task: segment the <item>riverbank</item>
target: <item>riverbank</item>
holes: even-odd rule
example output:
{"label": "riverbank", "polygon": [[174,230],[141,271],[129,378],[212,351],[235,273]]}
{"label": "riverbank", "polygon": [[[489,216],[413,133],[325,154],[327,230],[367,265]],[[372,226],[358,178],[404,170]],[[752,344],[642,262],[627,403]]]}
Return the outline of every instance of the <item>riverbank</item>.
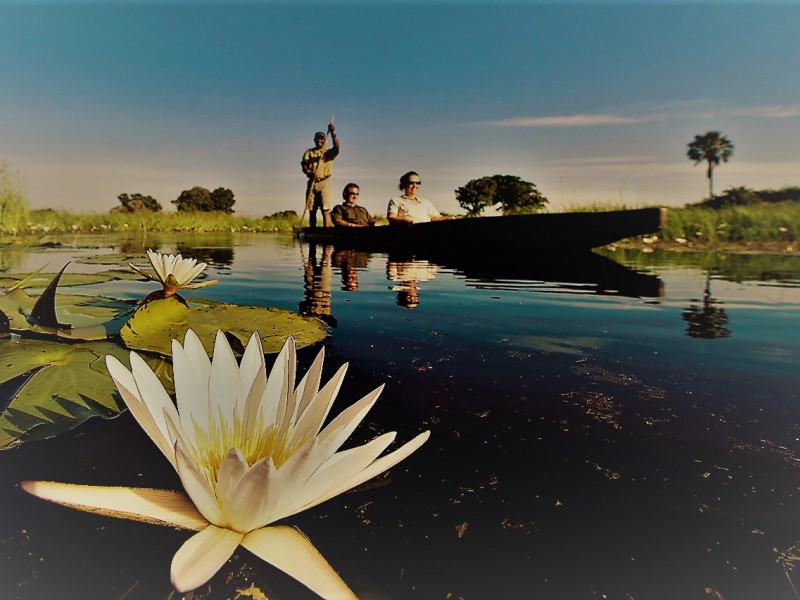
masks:
{"label": "riverbank", "polygon": [[635,249],[647,252],[654,251],[662,251],[682,253],[707,253],[712,252],[728,254],[760,254],[783,255],[800,255],[800,243],[796,242],[777,241],[771,240],[730,242],[732,241],[689,241],[679,242],[662,239],[652,240],[652,236],[642,236],[650,241],[645,241],[641,237],[625,239],[608,247],[609,250],[620,249]]}

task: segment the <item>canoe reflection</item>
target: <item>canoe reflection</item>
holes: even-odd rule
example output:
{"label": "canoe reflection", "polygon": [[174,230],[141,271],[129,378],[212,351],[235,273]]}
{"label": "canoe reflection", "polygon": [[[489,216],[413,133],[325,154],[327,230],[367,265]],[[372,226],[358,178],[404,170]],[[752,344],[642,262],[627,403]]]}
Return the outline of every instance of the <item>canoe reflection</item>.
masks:
{"label": "canoe reflection", "polygon": [[396,293],[397,306],[413,309],[420,305],[420,283],[434,279],[440,271],[447,270],[463,277],[467,286],[493,290],[523,290],[554,293],[610,295],[643,298],[658,298],[664,296],[664,285],[659,277],[627,267],[611,259],[592,252],[551,256],[535,256],[528,253],[494,251],[485,253],[419,253],[397,252],[375,254],[347,248],[335,248],[331,245],[301,244],[301,248],[308,248],[308,255],[304,255],[304,299],[300,305],[300,313],[316,316],[335,326],[336,320],[331,314],[331,288],[332,270],[336,269],[341,278],[341,291],[356,292],[359,288],[359,271],[366,270],[371,260],[386,261],[386,278],[391,284],[389,288]]}
{"label": "canoe reflection", "polygon": [[593,252],[547,256],[536,256],[525,253],[492,251],[485,253],[438,253],[410,258],[397,253],[389,255],[388,263],[419,265],[422,272],[427,273],[432,267],[452,270],[464,277],[468,286],[477,288],[502,290],[521,289],[559,293],[576,293],[658,298],[664,295],[663,283],[657,276],[635,270]]}

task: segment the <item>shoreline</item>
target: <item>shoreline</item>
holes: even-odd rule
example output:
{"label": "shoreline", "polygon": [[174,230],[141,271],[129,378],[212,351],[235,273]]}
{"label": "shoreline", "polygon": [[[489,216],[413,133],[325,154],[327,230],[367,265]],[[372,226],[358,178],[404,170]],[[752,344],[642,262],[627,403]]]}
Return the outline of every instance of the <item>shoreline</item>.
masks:
{"label": "shoreline", "polygon": [[639,239],[626,239],[604,247],[609,250],[622,249],[639,250],[647,252],[662,251],[681,253],[709,253],[732,254],[764,254],[789,256],[800,255],[800,243],[793,241],[754,241],[732,242],[719,242],[707,243],[695,241],[690,241],[683,243],[661,240],[650,243],[646,243]]}

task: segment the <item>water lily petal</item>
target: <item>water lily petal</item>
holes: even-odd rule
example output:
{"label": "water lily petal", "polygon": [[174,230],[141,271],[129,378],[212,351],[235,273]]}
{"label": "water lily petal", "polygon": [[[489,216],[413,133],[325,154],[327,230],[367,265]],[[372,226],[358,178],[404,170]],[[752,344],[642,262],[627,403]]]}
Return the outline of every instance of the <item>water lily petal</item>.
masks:
{"label": "water lily petal", "polygon": [[131,372],[138,388],[140,397],[147,407],[162,434],[167,437],[168,433],[164,415],[166,411],[177,423],[178,413],[172,400],[158,378],[149,366],[138,354],[131,352],[130,356]]}
{"label": "water lily petal", "polygon": [[187,418],[187,422],[195,423],[202,430],[207,430],[209,426],[209,406],[208,385],[211,369],[211,361],[197,334],[189,328],[184,337],[183,349],[191,367],[191,373],[197,380],[198,384],[205,388],[199,397],[178,398],[179,410],[185,405],[190,413]]}
{"label": "water lily petal", "polygon": [[263,526],[272,521],[271,516],[278,499],[281,495],[282,490],[277,479],[277,471],[271,457],[259,461],[252,466],[240,480],[230,502],[225,504],[224,510],[231,527],[239,531],[249,531]]}
{"label": "water lily petal", "polygon": [[171,569],[171,576],[173,585],[178,592],[186,592],[194,589],[205,583],[215,575],[225,562],[229,559],[242,540],[244,534],[210,525],[187,540],[176,553],[173,559]]}
{"label": "water lily petal", "polygon": [[313,507],[368,480],[387,470],[403,460],[420,447],[430,437],[430,431],[425,431],[414,438],[393,452],[376,460],[366,468],[355,476],[348,480],[340,483],[340,485],[333,489],[324,496],[319,497],[300,508],[297,512]]}
{"label": "water lily petal", "polygon": [[239,373],[239,367],[229,343],[221,330],[217,330],[214,347],[209,384],[209,405],[211,418],[219,418],[225,430],[233,431],[235,409],[243,395],[241,379]]}
{"label": "water lily petal", "polygon": [[215,279],[213,280],[209,280],[201,282],[193,283],[190,284],[188,283],[181,285],[181,289],[191,290],[209,287],[218,283],[219,283],[219,280]]}
{"label": "water lily petal", "polygon": [[384,386],[380,386],[340,413],[320,432],[317,438],[321,444],[326,444],[326,447],[330,449],[330,455],[336,452],[366,416],[376,401],[382,391]]}
{"label": "water lily petal", "polygon": [[386,449],[395,440],[396,432],[389,432],[361,446],[337,454],[320,468],[305,482],[301,488],[290,494],[283,494],[280,502],[275,512],[275,521],[300,511],[319,497],[329,497],[330,492],[337,489],[343,481],[348,481],[356,477]]}
{"label": "water lily petal", "polygon": [[[290,337],[278,354],[267,378],[267,382],[260,403],[260,411],[266,423],[273,423],[282,422],[285,411],[285,404],[292,388],[293,369],[291,369],[291,363],[295,353],[290,353]],[[280,421],[277,420],[280,414]]]}
{"label": "water lily petal", "polygon": [[76,509],[102,515],[176,527],[198,531],[206,527],[209,523],[198,511],[190,499],[175,491],[140,488],[95,486],[39,481],[26,481],[19,484],[26,492],[43,499]]}
{"label": "water lily petal", "polygon": [[314,361],[294,392],[296,404],[296,414],[298,417],[304,413],[306,409],[318,394],[324,357],[324,346],[318,353]]}
{"label": "water lily petal", "polygon": [[224,522],[223,515],[213,489],[205,475],[199,471],[183,442],[179,439],[175,445],[176,468],[184,488],[199,511],[210,523],[222,526]]}
{"label": "water lily petal", "polygon": [[145,432],[173,465],[175,466],[174,448],[172,443],[159,427],[154,417],[151,413],[147,405],[140,396],[134,377],[128,369],[115,357],[108,355],[106,359],[106,365],[113,380],[128,409]]}
{"label": "water lily petal", "polygon": [[172,340],[173,379],[175,388],[177,407],[181,429],[188,435],[193,436],[195,423],[203,423],[203,429],[207,429],[208,413],[208,380],[201,379],[201,375],[195,367],[184,349],[177,340]]}
{"label": "water lily petal", "polygon": [[346,373],[348,365],[344,364],[319,392],[307,408],[299,417],[295,426],[291,443],[295,443],[300,439],[306,436],[316,436],[320,429],[324,421],[327,417],[341,387],[343,379]]}
{"label": "water lily petal", "polygon": [[247,439],[259,435],[255,430],[260,407],[261,399],[267,384],[267,380],[264,359],[264,353],[259,334],[256,332],[251,336],[240,364],[240,373],[246,396],[241,416],[242,420],[242,438]]}
{"label": "water lily petal", "polygon": [[227,453],[220,466],[217,478],[216,495],[223,507],[233,499],[236,487],[244,474],[248,471],[250,467],[239,449],[233,448]]}
{"label": "water lily petal", "polygon": [[356,596],[305,536],[293,527],[283,526],[271,526],[248,533],[240,544],[257,556],[286,573],[322,597],[331,600],[355,600]]}

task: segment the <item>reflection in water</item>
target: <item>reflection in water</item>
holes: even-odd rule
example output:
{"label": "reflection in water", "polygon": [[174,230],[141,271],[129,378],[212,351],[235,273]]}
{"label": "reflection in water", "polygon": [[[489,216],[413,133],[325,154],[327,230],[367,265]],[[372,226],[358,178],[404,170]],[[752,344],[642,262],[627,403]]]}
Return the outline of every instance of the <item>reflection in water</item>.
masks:
{"label": "reflection in water", "polygon": [[209,247],[195,246],[183,243],[178,243],[175,250],[185,258],[192,258],[205,263],[219,267],[230,267],[234,259],[234,252],[233,247]]}
{"label": "reflection in water", "polygon": [[721,302],[712,297],[710,287],[711,278],[709,272],[706,273],[706,283],[701,305],[696,304],[699,300],[694,299],[691,305],[682,312],[682,317],[687,323],[686,335],[690,337],[706,339],[730,338],[731,332],[727,327],[728,317],[725,309],[718,307]]}
{"label": "reflection in water", "polygon": [[418,282],[428,281],[434,278],[438,271],[438,266],[425,260],[394,261],[390,254],[387,263],[387,279],[397,283],[389,288],[397,293],[397,305],[410,309],[416,308],[420,303]]}
{"label": "reflection in water", "polygon": [[316,244],[308,244],[308,256],[303,256],[304,270],[304,298],[299,305],[300,314],[305,315],[316,316],[332,327],[337,326],[337,320],[331,313],[331,294],[332,266],[331,259],[333,247],[327,244],[322,246],[320,256]]}
{"label": "reflection in water", "polygon": [[332,258],[332,262],[333,266],[341,270],[342,291],[354,292],[358,290],[358,269],[363,269],[367,267],[370,255],[364,252],[346,249],[341,249],[334,252]]}

